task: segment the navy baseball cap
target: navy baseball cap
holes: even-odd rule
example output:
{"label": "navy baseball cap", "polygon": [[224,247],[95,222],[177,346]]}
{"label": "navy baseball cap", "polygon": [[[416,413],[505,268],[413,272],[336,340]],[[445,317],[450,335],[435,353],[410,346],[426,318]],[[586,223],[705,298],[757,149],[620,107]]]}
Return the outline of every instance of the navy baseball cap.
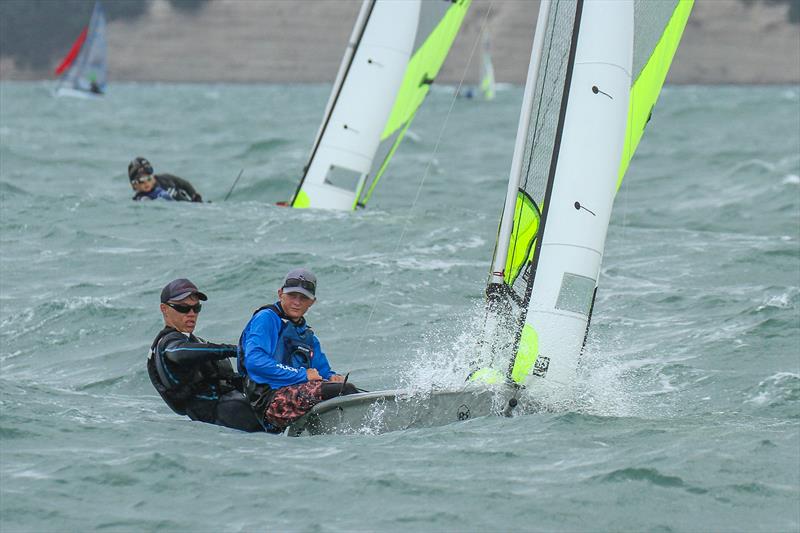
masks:
{"label": "navy baseball cap", "polygon": [[165,303],[169,301],[179,301],[188,297],[193,294],[197,296],[199,300],[205,301],[208,299],[206,295],[200,291],[198,289],[190,280],[183,278],[179,278],[171,282],[164,287],[161,293],[161,303]]}

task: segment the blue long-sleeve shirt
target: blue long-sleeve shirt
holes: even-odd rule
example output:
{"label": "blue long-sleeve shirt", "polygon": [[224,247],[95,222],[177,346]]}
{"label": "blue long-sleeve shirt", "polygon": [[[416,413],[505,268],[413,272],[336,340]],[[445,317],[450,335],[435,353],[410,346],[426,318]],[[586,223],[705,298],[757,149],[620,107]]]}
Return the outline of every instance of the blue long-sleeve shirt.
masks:
{"label": "blue long-sleeve shirt", "polygon": [[[259,312],[252,318],[243,331],[242,340],[242,346],[244,350],[244,363],[246,371],[251,380],[261,384],[266,383],[273,389],[285,386],[308,382],[306,369],[285,365],[279,362],[276,357],[276,351],[281,332],[282,320],[272,309],[266,309]],[[311,341],[313,352],[311,359],[311,367],[317,370],[323,379],[328,379],[335,374],[330,365],[316,335],[312,335]],[[296,327],[290,323],[285,327]],[[308,326],[302,325],[301,331]]]}

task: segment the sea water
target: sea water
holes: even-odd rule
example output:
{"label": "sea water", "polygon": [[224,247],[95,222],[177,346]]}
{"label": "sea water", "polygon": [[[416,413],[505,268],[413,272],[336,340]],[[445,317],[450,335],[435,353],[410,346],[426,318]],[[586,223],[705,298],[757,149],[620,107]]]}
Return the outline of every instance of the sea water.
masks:
{"label": "sea water", "polygon": [[[523,89],[509,86],[492,101],[455,99],[451,90],[439,87],[426,101],[367,209],[354,213],[285,209],[273,204],[291,197],[311,148],[328,97],[329,85],[112,85],[106,98],[94,101],[52,98],[47,84],[2,82],[0,97],[0,531],[516,531],[799,531],[800,515],[800,87],[666,87],[615,202],[589,339],[573,401],[556,413],[480,418],[445,426],[384,434],[295,438],[243,433],[190,421],[169,411],[149,382],[145,367],[146,350],[162,323],[157,304],[161,287],[176,277],[189,277],[208,294],[196,333],[213,341],[234,343],[253,309],[274,300],[283,275],[296,265],[312,268],[319,277],[318,301],[308,315],[335,369],[366,390],[462,381],[458,371],[474,355],[475,329],[505,193]],[[139,155],[149,158],[156,170],[188,178],[209,203],[132,202],[126,172],[128,161]],[[227,201],[223,201],[241,169],[243,175]]]}

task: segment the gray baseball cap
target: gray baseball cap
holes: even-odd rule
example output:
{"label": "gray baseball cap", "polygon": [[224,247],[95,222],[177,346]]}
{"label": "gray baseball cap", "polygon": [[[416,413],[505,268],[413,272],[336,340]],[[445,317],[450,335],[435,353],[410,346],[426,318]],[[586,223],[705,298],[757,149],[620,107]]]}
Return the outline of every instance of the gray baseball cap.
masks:
{"label": "gray baseball cap", "polygon": [[283,293],[291,293],[295,292],[300,293],[312,299],[316,298],[315,294],[317,281],[316,277],[310,270],[303,268],[296,268],[287,273],[284,279],[282,286]]}
{"label": "gray baseball cap", "polygon": [[179,301],[184,299],[193,294],[196,295],[199,300],[206,301],[208,297],[203,293],[189,280],[184,278],[180,278],[172,281],[163,288],[161,294],[161,303],[165,303],[169,301]]}

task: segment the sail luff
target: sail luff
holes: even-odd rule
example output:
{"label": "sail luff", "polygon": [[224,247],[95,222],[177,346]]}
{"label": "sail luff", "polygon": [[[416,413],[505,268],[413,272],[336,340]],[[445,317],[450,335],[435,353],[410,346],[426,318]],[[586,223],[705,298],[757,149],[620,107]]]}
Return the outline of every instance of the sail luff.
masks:
{"label": "sail luff", "polygon": [[491,270],[489,284],[504,283],[504,273],[514,221],[514,213],[519,186],[522,176],[522,170],[527,134],[529,127],[536,81],[539,74],[544,44],[545,26],[548,22],[551,5],[551,0],[542,0],[539,11],[533,42],[528,72],[523,98],[515,145],[509,177],[508,187]]}
{"label": "sail luff", "polygon": [[327,103],[322,122],[319,128],[301,178],[292,197],[288,204],[294,207],[326,129],[329,125],[331,116],[344,84],[373,9],[377,0],[364,0],[359,12],[344,55],[330,96]]}
{"label": "sail luff", "polygon": [[60,75],[71,67],[78,55],[86,39],[88,28],[88,26],[83,28],[83,29],[65,57],[55,70],[55,75]]}

